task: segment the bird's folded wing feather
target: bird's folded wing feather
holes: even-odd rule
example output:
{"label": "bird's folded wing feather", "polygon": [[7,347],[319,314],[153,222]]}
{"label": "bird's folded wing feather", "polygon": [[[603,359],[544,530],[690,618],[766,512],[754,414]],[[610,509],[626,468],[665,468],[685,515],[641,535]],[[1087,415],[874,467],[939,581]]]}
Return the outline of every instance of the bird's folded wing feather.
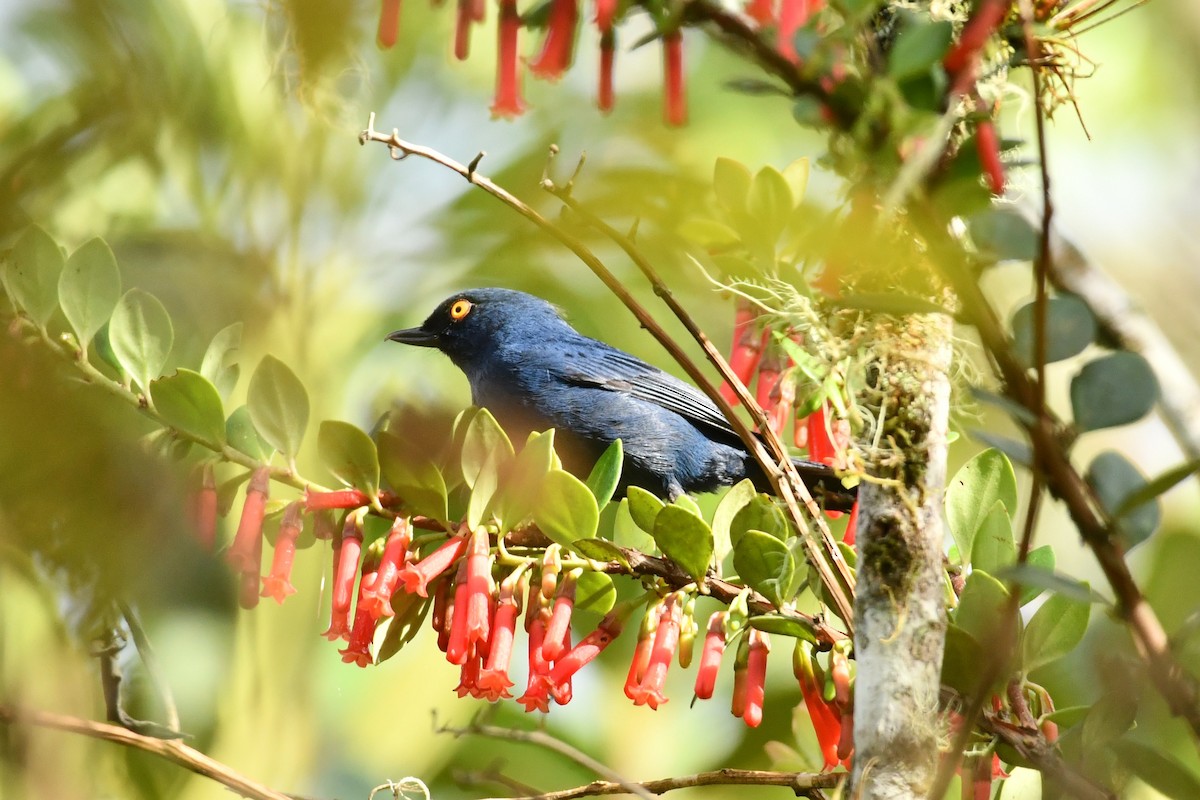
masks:
{"label": "bird's folded wing feather", "polygon": [[714,404],[696,388],[633,356],[606,346],[603,350],[594,350],[578,353],[564,369],[563,378],[576,385],[590,386],[623,393],[654,404],[680,415],[697,425],[713,429],[737,439],[737,434]]}

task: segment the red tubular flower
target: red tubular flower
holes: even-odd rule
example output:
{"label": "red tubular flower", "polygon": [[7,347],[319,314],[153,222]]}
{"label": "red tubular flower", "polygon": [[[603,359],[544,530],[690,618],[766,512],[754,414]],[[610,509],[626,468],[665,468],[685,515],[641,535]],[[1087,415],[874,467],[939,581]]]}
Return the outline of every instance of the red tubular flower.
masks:
{"label": "red tubular flower", "polygon": [[579,575],[578,571],[573,570],[567,574],[559,584],[550,618],[546,630],[542,651],[545,658],[550,661],[554,661],[569,648],[569,633],[576,592],[576,583]]}
{"label": "red tubular flower", "polygon": [[465,608],[467,612],[465,620],[466,630],[466,645],[469,652],[482,652],[489,638],[492,589],[491,567],[492,563],[489,534],[482,528],[471,534],[468,552],[466,559],[466,573],[467,595]]}
{"label": "red tubular flower", "polygon": [[743,718],[746,706],[748,683],[749,639],[748,635],[740,639],[734,662],[734,683],[731,698],[731,714],[738,718]]}
{"label": "red tubular flower", "polygon": [[[453,600],[456,593],[455,581],[447,579],[441,579],[435,590],[435,603],[433,620],[437,634],[437,648],[446,654],[453,622]],[[441,614],[439,617],[437,604],[441,603]]]}
{"label": "red tubular flower", "polygon": [[851,681],[848,660],[844,651],[835,648],[830,654],[830,679],[834,688],[834,699],[842,710],[850,708],[851,698]]}
{"label": "red tubular flower", "polygon": [[570,681],[573,675],[593,660],[611,644],[621,633],[624,623],[624,617],[622,612],[615,610],[605,616],[596,628],[576,645],[558,659],[549,675],[549,682],[553,685],[560,685]]}
{"label": "red tubular flower", "polygon": [[467,576],[467,566],[465,561],[460,563],[455,581],[455,592],[452,612],[450,616],[450,630],[448,643],[445,651],[447,659],[450,663],[461,665],[465,664],[470,654],[467,639],[468,599],[469,590]]}
{"label": "red tubular flower", "polygon": [[201,488],[195,500],[195,516],[197,537],[200,544],[206,552],[212,552],[215,547],[217,529],[218,507],[218,499],[212,465],[205,465],[202,471]]}
{"label": "red tubular flower", "polygon": [[663,694],[666,676],[678,646],[682,614],[677,595],[671,594],[664,600],[653,644],[642,680],[633,692],[633,701],[635,705],[648,705],[655,710],[668,699]]}
{"label": "red tubular flower", "polygon": [[472,0],[458,0],[456,15],[456,23],[454,43],[454,55],[459,60],[466,60],[469,55],[471,25],[475,16]]}
{"label": "red tubular flower", "polygon": [[[336,641],[349,633],[350,626],[349,621],[345,615],[339,616],[336,610],[331,610],[331,619],[329,627],[321,635],[331,641]],[[332,556],[331,586],[336,580],[340,564],[340,555],[342,540],[340,531],[338,531],[332,540],[331,552]]]}
{"label": "red tubular flower", "polygon": [[744,704],[742,718],[749,727],[758,727],[762,720],[767,660],[770,649],[769,636],[761,631],[752,628],[748,633],[749,641],[749,651],[746,670]]}
{"label": "red tubular flower", "polygon": [[361,515],[352,512],[347,515],[339,540],[336,545],[336,557],[332,587],[331,616],[330,628],[323,634],[328,640],[348,639],[351,631],[350,610],[353,594],[355,577],[358,572],[362,541]]}
{"label": "red tubular flower", "polygon": [[[744,10],[747,16],[751,18],[762,27],[767,27],[774,23],[775,19],[775,12],[772,6],[771,0],[748,0],[745,5]],[[785,5],[790,0],[782,0]]]}
{"label": "red tubular flower", "polygon": [[794,42],[796,31],[805,25],[810,15],[810,0],[781,0],[776,39],[776,50],[791,62],[798,63],[799,57],[795,49]]}
{"label": "red tubular flower", "polygon": [[856,499],[852,505],[843,538],[843,542],[852,547],[856,544],[857,523],[858,511],[858,503]]}
{"label": "red tubular flower", "polygon": [[370,501],[366,494],[356,489],[341,490],[326,492],[317,492],[306,488],[304,502],[306,511],[310,513],[323,510],[338,509],[351,509],[368,505]]}
{"label": "red tubular flower", "polygon": [[359,584],[359,593],[355,609],[354,620],[347,647],[339,651],[344,663],[354,663],[360,667],[365,667],[374,662],[369,649],[377,627],[378,620],[371,613],[364,600],[378,580],[378,556],[372,558],[369,554],[363,561],[361,578]]}
{"label": "red tubular flower", "polygon": [[381,9],[377,33],[377,44],[383,49],[389,49],[394,46],[398,38],[400,17],[401,0],[382,0]]}
{"label": "red tubular flower", "polygon": [[468,696],[480,697],[481,695],[478,682],[482,665],[479,657],[470,657],[463,663],[460,675],[460,682],[454,690],[460,698]]}
{"label": "red tubular flower", "polygon": [[[750,301],[739,297],[736,303],[733,343],[729,360],[730,368],[743,385],[748,385],[758,366],[762,351],[764,338],[755,329],[754,324],[758,314]],[[739,401],[736,393],[728,383],[723,383],[720,389],[721,393],[730,404],[736,405]]]}
{"label": "red tubular flower", "polygon": [[629,668],[624,688],[625,695],[632,700],[637,696],[638,688],[645,675],[653,648],[659,613],[658,606],[647,610],[640,627],[634,653]]}
{"label": "red tubular flower", "polygon": [[518,39],[521,23],[515,0],[500,0],[495,98],[490,110],[493,117],[512,118],[521,115],[526,107],[521,95],[521,71],[518,47]]}
{"label": "red tubular flower", "polygon": [[281,605],[285,598],[296,591],[290,582],[290,574],[293,563],[297,540],[302,530],[301,505],[299,501],[289,504],[285,509],[274,551],[270,575],[263,578],[261,596],[274,598]]}
{"label": "red tubular flower", "polygon": [[532,607],[526,612],[534,615],[528,631],[528,648],[529,672],[526,692],[516,701],[525,706],[526,713],[535,710],[549,712],[549,694],[552,687],[548,677],[552,667],[542,654],[542,648],[545,631],[545,619],[543,614]]}
{"label": "red tubular flower", "polygon": [[424,597],[428,597],[428,585],[451,566],[465,551],[467,544],[466,536],[456,535],[447,540],[444,544],[428,556],[415,564],[407,564],[400,570],[399,579],[404,585],[404,590]]}
{"label": "red tubular flower", "polygon": [[391,598],[399,582],[399,571],[406,562],[411,537],[408,518],[398,517],[394,522],[387,539],[379,565],[376,582],[360,598],[360,603],[376,620],[393,614],[390,604]]}
{"label": "red tubular flower", "polygon": [[716,679],[726,644],[724,625],[727,612],[719,611],[710,617],[697,671],[694,693],[700,699],[710,699],[713,693]]}
{"label": "red tubular flower", "polygon": [[991,119],[982,119],[977,124],[975,141],[978,155],[991,191],[996,195],[1003,195],[1005,187],[1005,178],[1004,169],[1000,154],[999,142],[994,124]]}
{"label": "red tubular flower", "polygon": [[[558,705],[563,706],[567,705],[573,697],[572,679],[568,678],[564,682],[557,684],[551,684],[550,694]],[[547,678],[548,683],[550,678]]]}
{"label": "red tubular flower", "polygon": [[575,33],[579,15],[578,0],[552,0],[547,25],[547,32],[542,49],[538,56],[529,63],[530,70],[537,77],[552,81],[558,81],[571,64],[573,57]]}
{"label": "red tubular flower", "polygon": [[[255,573],[256,579],[260,569],[262,546],[262,529],[269,486],[269,470],[264,466],[253,472],[249,480],[237,531],[233,542],[226,554],[227,561],[236,573]],[[257,598],[257,587],[254,594]]]}
{"label": "red tubular flower", "polygon": [[485,666],[479,674],[477,684],[483,697],[492,702],[512,696],[508,689],[514,685],[508,674],[518,609],[516,601],[509,592],[508,596],[502,595],[492,624],[488,658]]}
{"label": "red tubular flower", "polygon": [[841,721],[841,731],[837,751],[837,755],[841,764],[849,769],[852,765],[854,750],[854,738],[853,733],[854,725],[853,710],[842,713]]}
{"label": "red tubular flower", "polygon": [[826,464],[831,464],[834,460],[836,455],[825,420],[825,406],[823,405],[807,417],[809,459],[815,461]]}
{"label": "red tubular flower", "polygon": [[613,78],[615,59],[616,39],[614,30],[602,32],[600,42],[599,83],[597,97],[597,106],[602,113],[609,113],[615,105],[615,98]]}
{"label": "red tubular flower", "polygon": [[677,29],[663,35],[664,91],[664,119],[667,124],[673,126],[681,126],[687,123],[687,110],[683,58],[683,39],[681,30]]}
{"label": "red tubular flower", "polygon": [[961,74],[965,70],[973,67],[988,38],[1002,23],[1010,4],[1009,0],[982,0],[975,8],[973,13],[964,26],[958,42],[950,48],[943,59],[943,66],[952,76]]}
{"label": "red tubular flower", "polygon": [[817,680],[811,660],[804,643],[798,641],[793,654],[793,670],[798,682],[825,761],[824,770],[834,769],[840,761],[838,754],[838,745],[841,739],[841,722],[835,711],[825,701],[822,695],[822,686]]}

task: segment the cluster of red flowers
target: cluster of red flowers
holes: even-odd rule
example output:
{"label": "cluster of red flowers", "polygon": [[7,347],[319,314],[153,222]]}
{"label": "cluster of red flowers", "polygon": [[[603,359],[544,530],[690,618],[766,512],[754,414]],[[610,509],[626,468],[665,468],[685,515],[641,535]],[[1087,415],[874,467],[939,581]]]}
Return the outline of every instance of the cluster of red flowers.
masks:
{"label": "cluster of red flowers", "polygon": [[[493,701],[512,697],[509,673],[517,622],[523,611],[528,643],[528,679],[523,695],[515,699],[527,709],[548,712],[551,700],[562,706],[572,699],[572,677],[610,645],[645,598],[616,605],[589,634],[572,644],[572,618],[581,568],[563,570],[559,546],[549,545],[540,563],[523,562],[497,581],[493,542],[485,529],[450,535],[421,559],[408,517],[397,517],[387,535],[363,548],[363,522],[370,499],[360,491],[311,492],[285,507],[269,575],[260,577],[264,520],[270,473],[263,467],[250,476],[236,534],[224,557],[241,578],[240,603],[252,608],[262,596],[281,602],[295,591],[289,577],[304,511],[315,515],[316,537],[333,541],[331,620],[323,635],[333,641],[346,641],[342,661],[364,667],[375,662],[370,649],[379,623],[392,616],[396,623],[417,621],[427,602],[439,649],[461,670],[457,693]],[[694,596],[678,591],[655,596],[644,615],[623,691],[636,704],[656,709],[667,701],[665,683],[672,662],[689,667],[698,630],[693,614]],[[753,728],[762,722],[769,638],[766,633],[746,626],[745,608],[714,613],[707,622],[694,689],[696,698],[711,699],[727,642],[738,640],[731,711]],[[827,769],[847,761],[850,749],[848,664],[839,650],[832,655],[831,682],[815,677],[806,642],[797,644],[797,678],[825,754]],[[211,469],[206,469],[194,510],[203,544],[215,544],[216,504]],[[339,532],[330,511],[347,511]],[[826,684],[837,689],[826,698]]]}
{"label": "cluster of red flowers", "polygon": [[[518,12],[516,0],[498,0],[496,91],[491,110],[494,116],[510,118],[522,114],[526,107],[522,94],[522,61],[519,44],[520,31],[530,23]],[[581,0],[551,0],[544,24],[546,30],[539,53],[525,60],[533,76],[550,81],[558,81],[573,62]],[[793,42],[795,34],[825,3],[821,0],[747,0],[745,14],[765,30],[773,30],[778,51],[794,62],[799,61]],[[677,19],[659,19],[662,46],[664,89],[664,118],[669,125],[683,125],[687,119],[682,32]],[[607,113],[614,105],[613,73],[616,47],[616,26],[625,12],[618,0],[595,0],[593,21],[600,35],[598,107]],[[455,57],[463,61],[469,56],[471,28],[485,19],[486,0],[457,0],[454,48]],[[384,50],[393,47],[398,39],[401,0],[382,0],[376,41]]]}
{"label": "cluster of red flowers", "polygon": [[[764,411],[770,428],[778,435],[783,436],[795,402],[795,382],[787,373],[794,368],[793,360],[772,343],[770,330],[764,327],[759,331],[759,313],[749,300],[739,298],[736,305],[733,342],[729,362],[732,371],[744,385],[749,386],[755,379],[755,400]],[[810,460],[843,469],[847,466],[846,456],[850,441],[849,421],[829,416],[827,402],[807,416],[795,415],[792,430],[793,445],[807,449]],[[858,502],[851,509],[844,540],[849,545],[855,544]],[[721,393],[732,405],[739,402],[736,393],[727,382],[721,385]],[[827,516],[838,519],[842,512],[828,510]],[[793,338],[799,342],[797,334]]]}

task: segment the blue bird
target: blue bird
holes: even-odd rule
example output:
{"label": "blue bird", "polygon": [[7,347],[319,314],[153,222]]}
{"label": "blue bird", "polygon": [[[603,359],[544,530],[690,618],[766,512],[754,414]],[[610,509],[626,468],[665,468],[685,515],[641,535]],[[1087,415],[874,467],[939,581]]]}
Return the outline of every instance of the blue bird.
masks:
{"label": "blue bird", "polygon": [[[708,492],[750,477],[762,491],[770,488],[766,476],[718,408],[696,388],[631,355],[576,331],[543,299],[515,290],[484,288],[460,292],[443,301],[420,327],[395,331],[387,337],[391,341],[439,349],[468,377],[475,405],[488,408],[515,441],[522,441],[530,431],[556,428],[556,446],[568,470],[583,474],[615,439],[621,439],[625,456],[620,492],[632,484],[673,499],[686,492]],[[801,476],[827,508],[848,509],[854,498],[829,467],[818,463],[794,459]]]}

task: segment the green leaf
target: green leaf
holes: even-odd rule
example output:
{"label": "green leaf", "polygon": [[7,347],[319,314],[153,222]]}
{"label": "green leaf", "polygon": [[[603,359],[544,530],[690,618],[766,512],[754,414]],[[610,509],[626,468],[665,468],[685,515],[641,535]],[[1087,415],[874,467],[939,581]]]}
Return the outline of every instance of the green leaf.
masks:
{"label": "green leaf", "polygon": [[713,188],[717,201],[723,208],[732,213],[740,213],[745,211],[752,182],[751,171],[743,164],[730,158],[718,157],[714,165]]}
{"label": "green leaf", "polygon": [[811,171],[810,162],[807,157],[801,157],[788,164],[784,169],[782,174],[789,187],[790,191],[795,203],[800,203],[805,196]]}
{"label": "green leaf", "polygon": [[160,374],[165,364],[173,343],[173,330],[170,317],[160,301],[151,294],[135,288],[130,290],[120,299],[109,323],[109,339],[114,354],[121,366],[144,391],[148,389],[151,380]]}
{"label": "green leaf", "polygon": [[997,261],[1011,260],[1032,261],[1038,252],[1039,234],[1021,213],[1008,208],[991,207],[970,217],[966,222],[973,241],[981,253]]}
{"label": "green leaf", "polygon": [[236,385],[240,372],[236,359],[241,346],[243,323],[237,322],[222,329],[214,336],[203,357],[200,373],[215,385],[223,397],[231,394]]}
{"label": "green leaf", "polygon": [[1125,692],[1109,692],[1102,694],[1083,720],[1081,727],[1081,736],[1084,749],[1088,751],[1101,751],[1122,736],[1134,726],[1136,720],[1138,707],[1138,693],[1130,690]]}
{"label": "green leaf", "polygon": [[637,486],[630,486],[627,492],[628,508],[634,522],[644,531],[653,534],[657,515],[664,509],[664,503],[651,493]]}
{"label": "green leaf", "polygon": [[1121,350],[1087,363],[1071,381],[1070,396],[1076,426],[1083,432],[1126,424],[1139,420],[1152,409],[1159,396],[1159,387],[1153,372],[1146,360],[1138,354]]}
{"label": "green leaf", "polygon": [[552,470],[545,476],[539,501],[533,511],[533,517],[536,525],[547,537],[565,547],[570,547],[575,540],[595,537],[599,520],[599,508],[593,495],[584,483],[570,473],[560,470]]}
{"label": "green leaf", "polygon": [[505,471],[500,489],[493,504],[494,510],[499,519],[501,531],[510,530],[531,514],[537,501],[545,475],[554,467],[554,440],[555,430],[552,428],[546,431],[532,434],[519,454],[513,459],[511,467]]}
{"label": "green leaf", "polygon": [[744,583],[764,595],[776,606],[781,606],[796,569],[795,564],[787,547],[781,540],[769,534],[756,530],[748,530],[740,538],[734,548],[734,568]]}
{"label": "green leaf", "polygon": [[749,529],[763,532],[780,539],[788,538],[788,524],[777,504],[769,495],[759,493],[754,495],[747,504],[735,514],[730,526],[730,541],[736,551],[740,539]]}
{"label": "green leaf", "polygon": [[1152,747],[1141,742],[1125,739],[1114,742],[1111,746],[1121,761],[1140,779],[1158,792],[1173,800],[1193,800],[1200,797],[1200,779],[1176,759],[1165,753],[1161,746]]}
{"label": "green leaf", "polygon": [[731,531],[732,524],[737,514],[758,494],[750,479],[745,479],[729,489],[719,502],[713,514],[712,529],[714,540],[714,558],[719,565],[732,550]]}
{"label": "green leaf", "polygon": [[[1097,329],[1095,319],[1086,304],[1076,296],[1067,294],[1048,298],[1046,312],[1046,362],[1051,363],[1070,358],[1080,353],[1095,340]],[[1012,318],[1013,346],[1017,356],[1027,367],[1035,364],[1034,342],[1036,303],[1029,303],[1017,310]]]}
{"label": "green leaf", "polygon": [[685,221],[679,225],[678,234],[684,239],[706,250],[718,250],[728,248],[740,243],[741,238],[738,232],[724,223],[706,218],[694,218]]}
{"label": "green leaf", "polygon": [[1089,466],[1085,478],[1094,491],[1102,507],[1114,517],[1120,540],[1127,551],[1148,538],[1157,528],[1161,519],[1161,511],[1158,501],[1144,503],[1123,516],[1117,517],[1115,512],[1124,505],[1127,498],[1144,490],[1146,482],[1139,470],[1120,453],[1111,450],[1100,453]]}
{"label": "green leaf", "polygon": [[954,540],[962,557],[967,558],[972,552],[974,539],[984,519],[996,502],[1001,502],[1011,518],[1017,507],[1017,490],[1015,474],[1011,463],[1005,455],[996,449],[989,449],[980,453],[969,461],[955,474],[946,490],[945,504],[947,516]]}
{"label": "green leaf", "polygon": [[602,615],[613,609],[617,595],[615,586],[611,577],[605,573],[586,570],[580,576],[576,585],[576,598],[574,607],[576,611],[587,611]]}
{"label": "green leaf", "polygon": [[747,622],[750,626],[767,633],[783,635],[804,640],[816,644],[818,639],[811,627],[801,620],[791,617],[785,617],[771,614],[748,617]]}
{"label": "green leaf", "polygon": [[982,430],[972,428],[970,435],[982,443],[1006,455],[1012,462],[1028,468],[1032,466],[1032,449],[1028,443]]}
{"label": "green leaf", "polygon": [[463,475],[466,485],[473,489],[481,474],[493,464],[510,459],[514,456],[515,451],[508,437],[488,409],[482,408],[472,417],[467,427],[463,441],[461,458]]}
{"label": "green leaf", "polygon": [[1145,504],[1153,501],[1179,483],[1200,471],[1200,458],[1182,464],[1163,473],[1138,489],[1129,493],[1112,513],[1117,517],[1124,517],[1129,515]]}
{"label": "green leaf", "polygon": [[257,431],[250,416],[249,408],[244,405],[237,408],[229,417],[225,424],[225,437],[231,447],[257,460],[264,460],[269,453],[269,446],[262,438]]}
{"label": "green leaf", "polygon": [[974,539],[971,556],[971,564],[974,569],[981,569],[990,574],[996,574],[999,569],[1012,565],[1016,560],[1016,552],[1011,521],[1002,502],[996,501],[989,512],[983,519]]}
{"label": "green leaf", "polygon": [[682,494],[676,497],[672,504],[688,511],[698,517],[703,518],[703,514],[696,500],[687,494]]}
{"label": "green leaf", "polygon": [[1034,615],[1026,628],[1022,642],[1022,664],[1024,671],[1028,673],[1069,653],[1081,642],[1086,632],[1090,611],[1090,605],[1061,595],[1054,595],[1043,604]]}
{"label": "green leaf", "polygon": [[150,390],[155,408],[168,424],[177,429],[194,436],[209,444],[217,446],[224,444],[226,435],[225,419],[221,398],[215,387],[203,376],[191,370],[179,369],[172,375],[151,382]]}
{"label": "green leaf", "polygon": [[597,504],[601,508],[607,505],[613,496],[621,476],[623,460],[623,447],[620,439],[616,439],[604,452],[593,467],[587,479],[586,484],[596,498]]}
{"label": "green leaf", "polygon": [[378,447],[381,471],[388,483],[412,512],[429,517],[435,520],[446,521],[448,516],[447,503],[447,487],[444,477],[432,459],[423,454],[411,452],[405,440],[391,432],[383,431],[378,434]]}
{"label": "green leaf", "polygon": [[64,266],[64,257],[54,239],[37,225],[26,228],[14,245],[3,273],[4,285],[14,304],[22,310],[39,326],[44,328],[58,306],[58,282]]}
{"label": "green leaf", "polygon": [[986,657],[983,647],[975,638],[955,624],[949,624],[946,631],[945,646],[940,680],[942,684],[952,687],[964,696],[973,696],[978,690],[983,671],[981,667]]}
{"label": "green leaf", "polygon": [[247,403],[252,421],[261,436],[275,449],[289,459],[295,459],[303,440],[309,416],[309,402],[307,392],[299,379],[285,363],[270,355],[266,355],[262,359],[251,378],[247,394]]}
{"label": "green leaf", "polygon": [[393,613],[386,632],[377,652],[376,663],[382,663],[396,654],[417,635],[433,603],[432,599],[426,599],[410,593],[397,591],[393,596],[391,602]]}
{"label": "green leaf", "polygon": [[893,45],[888,60],[888,74],[898,82],[910,77],[927,74],[933,66],[940,63],[950,45],[953,30],[950,21],[932,21],[926,18],[916,18],[902,28]]}
{"label": "green leaf", "polygon": [[[1006,581],[1014,581],[1022,584],[1022,603],[1026,602],[1044,591],[1050,591],[1076,602],[1097,602],[1102,603],[1107,602],[1085,583],[1053,571],[1053,552],[1050,553],[1050,567],[1034,563],[1034,554],[1047,548],[1039,548],[1030,553],[1029,559],[1024,565],[1016,564],[1001,570],[996,577]],[[1025,594],[1032,589],[1033,595]]]}
{"label": "green leaf", "polygon": [[764,232],[767,243],[774,243],[782,232],[791,214],[795,202],[788,184],[782,173],[770,166],[764,166],[755,176],[751,187],[747,209],[749,215]]}
{"label": "green leaf", "polygon": [[356,426],[346,422],[327,419],[320,424],[318,432],[318,454],[323,463],[337,479],[347,486],[358,489],[373,497],[378,493],[380,472],[379,458],[375,442],[364,432]]}
{"label": "green leaf", "polygon": [[653,553],[656,546],[651,535],[635,523],[630,511],[630,504],[628,499],[622,499],[616,510],[613,526],[613,539],[618,544],[645,553]]}
{"label": "green leaf", "polygon": [[572,541],[570,549],[587,559],[603,562],[617,562],[629,569],[629,564],[628,560],[616,544],[601,538],[589,538]]}
{"label": "green leaf", "polygon": [[[1056,565],[1055,553],[1051,545],[1044,545],[1029,551],[1025,565],[1052,575]],[[1047,587],[1022,583],[1020,603],[1023,606],[1041,594]],[[997,570],[997,577],[1005,579]]]}
{"label": "green leaf", "polygon": [[654,519],[653,538],[663,553],[697,581],[704,580],[713,552],[713,537],[711,529],[704,521],[687,510],[678,506],[664,506]]}
{"label": "green leaf", "polygon": [[1001,618],[1008,596],[1008,591],[997,579],[981,570],[974,570],[968,578],[954,614],[954,623],[973,637],[979,643],[990,643],[995,641],[1000,631]]}
{"label": "green leaf", "polygon": [[87,345],[112,315],[120,298],[121,279],[115,258],[109,246],[100,238],[93,238],[73,253],[67,261],[58,279],[58,300],[82,350],[86,351]]}

